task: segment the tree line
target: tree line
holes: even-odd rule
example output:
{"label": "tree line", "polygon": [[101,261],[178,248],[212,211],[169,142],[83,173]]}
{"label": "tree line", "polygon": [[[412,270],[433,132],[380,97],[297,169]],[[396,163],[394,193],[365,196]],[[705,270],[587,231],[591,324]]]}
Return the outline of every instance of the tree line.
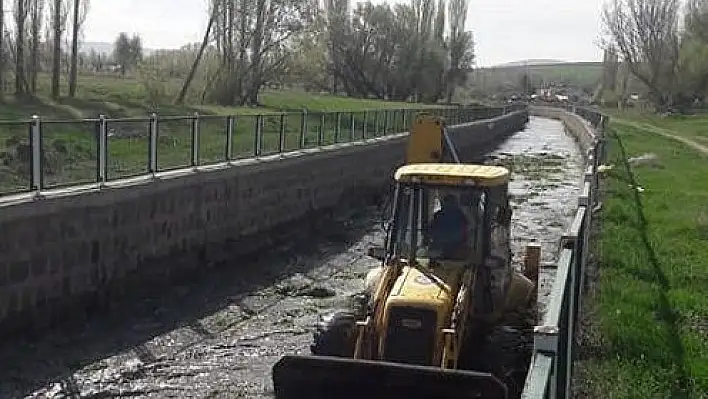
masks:
{"label": "tree line", "polygon": [[177,50],[162,50],[144,56],[140,37],[121,33],[115,41],[112,54],[80,54],[78,50],[81,30],[89,11],[89,0],[11,0],[14,7],[12,22],[0,11],[0,83],[14,75],[16,95],[33,94],[37,92],[37,73],[44,71],[51,72],[51,96],[59,97],[62,75],[66,75],[69,96],[75,96],[78,70],[96,71],[115,66],[122,75],[135,75],[154,96],[167,96],[177,103],[189,101],[216,103],[223,105],[257,105],[260,91],[267,86],[298,85],[310,90],[325,91],[357,97],[433,102],[452,99],[455,88],[464,83],[471,70],[474,59],[473,33],[465,28],[469,0],[403,0],[398,4],[352,3],[347,0],[209,0],[208,25],[200,43],[190,43]]}
{"label": "tree line", "polygon": [[[79,56],[78,47],[80,33],[88,12],[89,0],[13,0],[14,9],[11,16],[6,16],[6,11],[11,2],[7,0],[0,0],[0,82],[6,82],[6,73],[11,72],[14,77],[14,91],[17,96],[36,93],[38,85],[38,74],[44,70],[51,70],[51,95],[55,98],[59,98],[62,72],[62,65],[68,66],[68,90],[71,97],[76,95]],[[61,51],[64,39],[70,42],[71,52]],[[0,90],[0,97],[5,91]]]}
{"label": "tree line", "polygon": [[272,84],[300,84],[310,89],[341,93],[357,97],[435,102],[441,99],[451,99],[455,87],[464,82],[474,62],[474,46],[472,33],[465,28],[469,0],[409,0],[405,3],[375,5],[370,2],[352,3],[348,0],[212,0],[209,21],[203,40],[176,101],[183,102],[196,76],[202,71],[201,99],[225,105],[258,105],[258,94],[264,86]]}
{"label": "tree line", "polygon": [[626,102],[628,81],[631,76],[644,87],[647,97],[659,112],[675,108],[684,109],[705,103],[708,92],[708,0],[612,0],[604,7],[602,16],[605,51],[603,86],[605,90],[617,94],[620,103]]}

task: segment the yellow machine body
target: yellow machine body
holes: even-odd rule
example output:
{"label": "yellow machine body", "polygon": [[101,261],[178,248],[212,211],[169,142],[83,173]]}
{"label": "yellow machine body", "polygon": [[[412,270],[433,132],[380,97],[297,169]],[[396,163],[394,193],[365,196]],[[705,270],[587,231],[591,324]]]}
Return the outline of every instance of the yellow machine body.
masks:
{"label": "yellow machine body", "polygon": [[[388,296],[384,299],[385,303],[380,314],[378,333],[378,351],[380,360],[444,367],[443,360],[446,349],[446,335],[443,331],[452,327],[452,314],[465,271],[460,265],[452,265],[448,263],[431,270],[420,267],[403,267],[400,275],[396,280]],[[428,337],[428,352],[418,352],[419,348],[415,349],[406,347],[410,343],[399,337],[419,333]],[[447,355],[456,358],[457,351],[455,350]],[[420,316],[428,315],[427,319]],[[417,352],[417,356],[410,355]]]}

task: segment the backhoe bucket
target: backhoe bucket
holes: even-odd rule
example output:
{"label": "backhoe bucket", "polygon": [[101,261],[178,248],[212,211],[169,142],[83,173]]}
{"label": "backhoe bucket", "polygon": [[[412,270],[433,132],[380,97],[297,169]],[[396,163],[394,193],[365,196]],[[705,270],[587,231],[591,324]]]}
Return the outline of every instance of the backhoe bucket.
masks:
{"label": "backhoe bucket", "polygon": [[507,399],[507,387],[492,374],[386,362],[322,356],[298,356],[286,355],[275,364],[272,373],[276,399],[293,399],[346,398],[368,399],[419,398],[459,399],[474,398]]}

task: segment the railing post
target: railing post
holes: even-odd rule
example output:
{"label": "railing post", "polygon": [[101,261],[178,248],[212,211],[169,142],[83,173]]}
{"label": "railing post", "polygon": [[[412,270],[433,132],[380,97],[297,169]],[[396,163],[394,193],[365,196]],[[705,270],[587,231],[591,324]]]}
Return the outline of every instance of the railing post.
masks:
{"label": "railing post", "polygon": [[368,135],[368,113],[365,109],[365,111],[363,111],[363,122],[362,139],[366,140]]}
{"label": "railing post", "polygon": [[404,132],[408,130],[407,127],[407,117],[408,111],[407,109],[403,109],[402,112],[402,118],[403,130]]}
{"label": "railing post", "polygon": [[153,178],[154,178],[158,170],[157,159],[158,128],[159,130],[158,116],[156,113],[152,113],[150,121],[149,138],[149,152],[148,169]]}
{"label": "railing post", "polygon": [[299,145],[299,149],[301,149],[305,148],[306,144],[306,135],[308,128],[308,113],[307,109],[303,109],[301,116],[300,132]]}
{"label": "railing post", "polygon": [[31,187],[34,192],[35,190],[35,197],[40,197],[43,186],[43,167],[42,134],[41,118],[37,115],[33,115],[30,130],[31,160]]}
{"label": "railing post", "polygon": [[349,141],[352,142],[353,142],[355,138],[355,114],[356,113],[352,112],[350,114],[350,122]]}
{"label": "railing post", "polygon": [[106,183],[107,179],[107,121],[105,115],[99,115],[98,147],[98,157],[97,180],[100,186]]}
{"label": "railing post", "polygon": [[191,130],[192,136],[191,162],[191,167],[198,167],[200,162],[199,151],[200,153],[200,123],[199,114],[195,111],[192,121],[192,126]]}
{"label": "railing post", "polygon": [[228,162],[232,160],[233,154],[233,138],[235,126],[235,116],[228,116],[227,119],[226,133],[227,137],[226,137],[225,160]]}
{"label": "railing post", "polygon": [[389,128],[388,124],[389,114],[388,110],[384,110],[383,113],[384,120],[383,125],[383,129],[382,136],[387,136],[388,132],[388,128]]}
{"label": "railing post", "polygon": [[324,142],[324,132],[326,120],[326,116],[324,112],[323,111],[320,115],[320,121],[318,130],[317,145],[318,147],[322,147]]}
{"label": "railing post", "polygon": [[279,141],[279,143],[278,151],[281,155],[284,151],[285,146],[286,124],[286,114],[282,113],[280,117]]}
{"label": "railing post", "polygon": [[542,353],[552,358],[553,362],[552,370],[548,387],[547,397],[550,399],[555,399],[557,387],[556,383],[558,375],[558,357],[559,331],[557,327],[553,326],[534,326],[534,354],[538,353]]}
{"label": "railing post", "polygon": [[377,110],[373,112],[375,112],[374,121],[375,130],[374,131],[374,137],[378,137],[379,135],[379,110]]}
{"label": "railing post", "polygon": [[254,126],[254,148],[253,153],[255,157],[259,157],[261,155],[262,145],[262,115],[257,115]]}
{"label": "railing post", "polygon": [[341,133],[341,114],[340,112],[336,112],[335,116],[335,120],[336,124],[334,135],[334,142],[335,144],[339,142]]}

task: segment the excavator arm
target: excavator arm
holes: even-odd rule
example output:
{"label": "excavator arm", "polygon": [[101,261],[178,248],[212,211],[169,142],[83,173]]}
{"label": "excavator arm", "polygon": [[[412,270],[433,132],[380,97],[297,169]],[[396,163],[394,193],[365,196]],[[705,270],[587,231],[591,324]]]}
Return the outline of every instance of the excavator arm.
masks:
{"label": "excavator arm", "polygon": [[425,163],[460,163],[456,149],[448,133],[446,125],[443,119],[432,114],[422,113],[417,116],[410,130],[407,147],[406,158],[406,164]]}

